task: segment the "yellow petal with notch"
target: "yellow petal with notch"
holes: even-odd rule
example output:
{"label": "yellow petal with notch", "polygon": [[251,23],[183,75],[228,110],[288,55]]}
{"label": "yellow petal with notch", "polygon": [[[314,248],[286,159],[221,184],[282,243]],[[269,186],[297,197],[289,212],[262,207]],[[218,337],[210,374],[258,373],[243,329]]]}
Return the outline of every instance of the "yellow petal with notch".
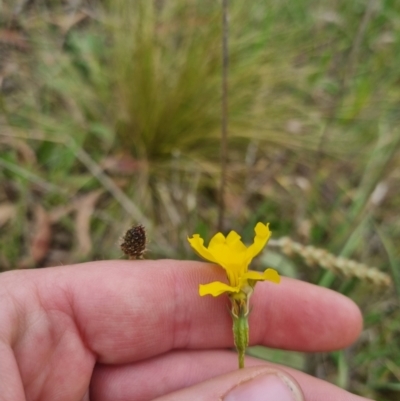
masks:
{"label": "yellow petal with notch", "polygon": [[225,292],[230,293],[237,293],[241,290],[240,289],[239,287],[232,287],[224,283],[216,281],[208,284],[203,285],[199,285],[199,292],[200,296],[211,295],[215,297],[220,295]]}
{"label": "yellow petal with notch", "polygon": [[192,238],[188,238],[188,240],[193,249],[202,257],[207,260],[214,263],[218,263],[211,252],[203,245],[205,241],[201,238],[199,234],[194,234]]}

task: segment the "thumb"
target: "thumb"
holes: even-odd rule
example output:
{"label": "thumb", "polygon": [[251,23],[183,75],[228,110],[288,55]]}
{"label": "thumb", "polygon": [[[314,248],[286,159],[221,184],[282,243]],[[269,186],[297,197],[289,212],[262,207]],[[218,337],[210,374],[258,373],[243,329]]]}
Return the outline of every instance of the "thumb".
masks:
{"label": "thumb", "polygon": [[158,401],[214,401],[218,400],[225,401],[298,401],[304,401],[304,396],[300,387],[293,377],[283,371],[277,369],[258,366],[258,367],[240,370],[223,375],[156,399]]}

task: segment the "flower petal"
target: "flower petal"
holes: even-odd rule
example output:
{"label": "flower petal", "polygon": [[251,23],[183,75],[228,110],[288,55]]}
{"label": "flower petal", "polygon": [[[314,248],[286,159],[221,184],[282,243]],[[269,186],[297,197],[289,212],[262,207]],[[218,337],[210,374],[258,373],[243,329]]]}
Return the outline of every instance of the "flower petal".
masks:
{"label": "flower petal", "polygon": [[221,233],[219,232],[213,236],[210,241],[208,247],[211,253],[213,249],[225,244],[226,243],[226,239],[224,235]]}
{"label": "flower petal", "polygon": [[207,260],[214,263],[218,263],[217,262],[213,255],[203,244],[204,244],[204,240],[201,238],[199,234],[194,234],[192,238],[188,238],[188,240],[193,249],[202,257]]}
{"label": "flower petal", "polygon": [[263,272],[263,273],[255,271],[249,271],[243,275],[242,280],[265,281],[271,281],[275,283],[280,283],[280,277],[277,271],[273,269],[269,268]]}
{"label": "flower petal", "polygon": [[235,231],[231,231],[226,238],[226,242],[229,247],[233,252],[237,253],[246,252],[247,247],[245,246],[241,240],[241,237]]}
{"label": "flower petal", "polygon": [[203,285],[199,285],[199,292],[200,296],[209,295],[211,295],[215,297],[220,295],[226,292],[229,293],[236,293],[240,291],[239,287],[232,287],[224,283],[216,281],[208,284]]}
{"label": "flower petal", "polygon": [[220,265],[226,272],[230,283],[235,286],[237,283],[237,266],[242,264],[238,258],[237,254],[231,250],[227,243],[227,239],[225,237],[222,233],[217,233],[211,240],[208,247],[208,250],[212,255],[216,263]]}
{"label": "flower petal", "polygon": [[247,257],[248,263],[264,248],[269,239],[271,235],[271,231],[269,229],[269,223],[265,224],[258,222],[255,228],[255,232],[256,234],[254,238],[254,243],[248,247],[247,252]]}
{"label": "flower petal", "polygon": [[271,268],[269,268],[264,271],[263,275],[265,279],[266,280],[271,281],[277,284],[279,284],[281,280],[279,273],[275,270]]}

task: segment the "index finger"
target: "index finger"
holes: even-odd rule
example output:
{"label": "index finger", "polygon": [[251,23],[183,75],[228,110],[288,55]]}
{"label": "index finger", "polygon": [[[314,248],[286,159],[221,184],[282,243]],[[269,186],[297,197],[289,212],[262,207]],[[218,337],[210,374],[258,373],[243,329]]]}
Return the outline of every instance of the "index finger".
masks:
{"label": "index finger", "polygon": [[[143,359],[175,349],[200,349],[233,347],[231,319],[227,311],[227,297],[199,297],[197,285],[225,278],[217,267],[205,263],[190,261],[157,260],[152,261],[112,261],[92,262],[79,265],[23,272],[19,273],[29,275],[29,283],[34,286],[40,300],[40,307],[53,313],[57,309],[72,316],[84,343],[96,356],[100,363],[124,363]],[[258,284],[251,301],[253,308],[250,318],[250,344],[260,344],[287,349],[307,351],[319,351],[336,349],[346,346],[356,338],[361,328],[361,315],[356,305],[345,297],[330,290],[295,280],[284,278],[279,285],[267,282]],[[28,308],[34,308],[34,301]]]}

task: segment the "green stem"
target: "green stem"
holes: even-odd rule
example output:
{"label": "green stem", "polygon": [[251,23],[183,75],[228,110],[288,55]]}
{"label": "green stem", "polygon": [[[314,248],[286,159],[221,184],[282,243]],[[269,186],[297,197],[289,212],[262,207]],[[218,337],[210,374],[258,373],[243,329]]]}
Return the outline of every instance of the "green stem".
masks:
{"label": "green stem", "polygon": [[238,316],[232,315],[233,321],[233,326],[234,342],[238,353],[239,369],[244,368],[244,362],[245,352],[247,347],[249,343],[249,335],[248,314],[240,307]]}

